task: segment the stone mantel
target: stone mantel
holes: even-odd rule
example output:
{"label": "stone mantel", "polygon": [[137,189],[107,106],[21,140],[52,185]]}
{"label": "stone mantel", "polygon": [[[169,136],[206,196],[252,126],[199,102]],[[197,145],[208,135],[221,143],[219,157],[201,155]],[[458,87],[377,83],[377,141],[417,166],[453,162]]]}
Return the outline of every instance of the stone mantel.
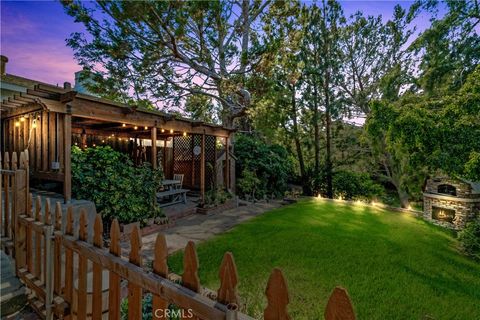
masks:
{"label": "stone mantel", "polygon": [[470,203],[480,202],[480,198],[459,198],[459,197],[442,194],[427,193],[423,193],[423,197],[424,196],[441,200],[459,201],[462,202],[472,202]]}

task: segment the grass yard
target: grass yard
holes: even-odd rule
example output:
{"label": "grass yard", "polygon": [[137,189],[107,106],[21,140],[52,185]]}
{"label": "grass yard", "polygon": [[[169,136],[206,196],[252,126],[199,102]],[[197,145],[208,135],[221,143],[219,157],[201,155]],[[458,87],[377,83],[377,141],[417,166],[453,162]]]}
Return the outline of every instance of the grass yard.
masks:
{"label": "grass yard", "polygon": [[[261,318],[265,304],[264,292],[269,275],[273,267],[281,267],[288,282],[290,296],[289,312],[293,319],[323,319],[323,311],[330,292],[337,284],[347,288],[354,305],[358,319],[422,319],[427,315],[437,319],[480,319],[480,264],[461,256],[456,250],[457,243],[450,233],[409,215],[371,207],[342,204],[315,199],[302,201],[296,204],[274,210],[237,227],[227,233],[198,246],[200,265],[199,274],[203,285],[215,290],[219,287],[218,270],[224,251],[230,251],[234,254],[240,278],[239,291],[248,314]],[[170,260],[172,271],[181,273],[181,254],[176,254]]]}

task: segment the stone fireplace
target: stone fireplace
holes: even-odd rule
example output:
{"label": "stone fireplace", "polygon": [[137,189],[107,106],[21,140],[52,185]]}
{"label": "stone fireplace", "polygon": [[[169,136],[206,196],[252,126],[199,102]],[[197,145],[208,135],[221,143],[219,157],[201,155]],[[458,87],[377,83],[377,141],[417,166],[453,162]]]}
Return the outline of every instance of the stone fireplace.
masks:
{"label": "stone fireplace", "polygon": [[460,179],[456,179],[447,177],[438,177],[427,180],[424,195],[424,218],[436,224],[458,230],[463,229],[467,222],[477,218],[480,219],[480,183],[476,183]]}

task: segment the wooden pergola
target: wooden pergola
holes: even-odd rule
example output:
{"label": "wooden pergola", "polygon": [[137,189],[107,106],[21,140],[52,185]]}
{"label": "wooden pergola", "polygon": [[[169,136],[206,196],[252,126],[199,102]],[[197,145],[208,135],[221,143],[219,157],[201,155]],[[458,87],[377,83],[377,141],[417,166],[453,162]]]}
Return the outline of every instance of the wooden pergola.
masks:
{"label": "wooden pergola", "polygon": [[[122,151],[129,151],[136,158],[140,146],[143,151],[142,156],[155,167],[159,164],[157,157],[162,148],[162,165],[167,176],[173,174],[174,170],[182,168],[173,166],[167,171],[167,143],[183,143],[184,148],[191,148],[191,155],[188,159],[191,163],[191,184],[198,184],[202,198],[206,188],[206,154],[209,146],[215,146],[221,140],[226,164],[222,167],[225,187],[231,191],[232,172],[229,154],[232,130],[221,126],[195,121],[159,111],[127,105],[75,92],[67,83],[63,88],[39,83],[25,93],[19,93],[1,102],[2,152],[20,152],[28,148],[31,177],[39,179],[62,182],[65,201],[71,200],[71,148],[75,143],[81,147],[106,144]],[[171,159],[180,161],[182,155],[177,151],[177,157]]]}

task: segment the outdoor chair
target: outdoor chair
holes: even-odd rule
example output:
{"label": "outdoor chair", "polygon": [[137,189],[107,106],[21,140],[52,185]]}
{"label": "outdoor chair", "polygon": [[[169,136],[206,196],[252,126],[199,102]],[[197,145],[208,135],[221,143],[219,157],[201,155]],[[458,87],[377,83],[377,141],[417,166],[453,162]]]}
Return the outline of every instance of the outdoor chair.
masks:
{"label": "outdoor chair", "polygon": [[173,180],[176,180],[180,182],[174,186],[177,189],[182,189],[183,184],[184,174],[174,174]]}

